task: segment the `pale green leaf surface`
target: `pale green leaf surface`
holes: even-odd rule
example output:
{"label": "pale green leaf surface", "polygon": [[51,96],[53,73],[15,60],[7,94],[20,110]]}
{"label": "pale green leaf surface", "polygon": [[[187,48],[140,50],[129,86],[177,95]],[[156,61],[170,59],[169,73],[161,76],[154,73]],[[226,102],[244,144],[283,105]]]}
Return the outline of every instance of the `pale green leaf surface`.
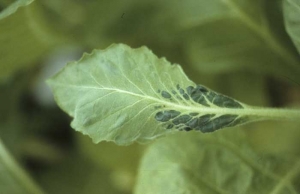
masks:
{"label": "pale green leaf surface", "polygon": [[12,158],[2,143],[1,139],[0,142],[0,193],[7,194],[39,194],[43,193],[35,184],[30,178],[18,165]]}
{"label": "pale green leaf surface", "polygon": [[[207,7],[213,7],[210,12],[200,11],[203,16],[182,22],[182,28],[187,30],[186,33],[187,40],[185,50],[191,61],[194,68],[205,73],[222,73],[226,72],[250,70],[255,72],[279,75],[289,77],[293,79],[299,80],[300,67],[299,58],[292,47],[285,42],[286,35],[275,30],[281,30],[271,28],[271,21],[278,18],[280,16],[268,16],[268,7],[271,7],[270,4],[276,4],[278,1],[271,1],[227,0],[223,1],[213,0],[211,1],[199,1],[198,9],[204,9]],[[278,10],[277,14],[281,14]]]}
{"label": "pale green leaf surface", "polygon": [[235,126],[250,121],[271,118],[299,118],[299,112],[295,111],[288,115],[284,111],[253,108],[230,98],[212,91],[205,87],[194,83],[187,78],[179,65],[175,64],[171,65],[165,58],[157,58],[150,50],[145,47],[134,49],[122,44],[115,44],[104,50],[96,50],[90,55],[86,54],[77,62],[70,63],[60,72],[48,81],[58,105],[73,118],[71,125],[74,129],[88,135],[97,143],[101,141],[113,141],[119,144],[129,144],[135,141],[144,142],[162,135],[182,130],[198,130],[204,132],[212,132],[221,128]]}
{"label": "pale green leaf surface", "polygon": [[[164,134],[180,130],[190,130],[198,125],[200,130],[207,132],[216,130],[216,129],[237,124],[242,122],[238,115],[231,115],[245,106],[236,101],[208,90],[202,86],[198,86],[189,80],[185,75],[179,65],[172,65],[163,58],[159,59],[149,50],[145,46],[138,49],[133,49],[121,44],[114,45],[103,51],[95,51],[90,55],[86,55],[78,62],[74,62],[69,64],[59,73],[48,82],[52,88],[57,102],[61,108],[74,118],[71,125],[75,129],[89,135],[95,142],[99,142],[103,140],[114,141],[119,144],[127,144],[136,140],[143,141],[151,139]],[[223,112],[220,107],[234,107],[237,109],[224,109],[230,112]],[[202,96],[201,92],[205,93],[206,97]],[[211,123],[215,118],[217,123]],[[191,120],[191,124],[184,124]],[[229,119],[225,118],[228,113]]]}
{"label": "pale green leaf surface", "polygon": [[284,0],[284,13],[285,23],[286,29],[293,41],[298,50],[299,54],[300,52],[300,1],[298,0]]}
{"label": "pale green leaf surface", "polygon": [[300,160],[293,157],[256,153],[249,145],[243,133],[236,130],[226,131],[204,135],[195,135],[194,133],[178,134],[158,141],[151,145],[146,152],[141,164],[139,171],[138,180],[135,191],[136,194],[150,194],[154,193],[159,194],[236,194],[295,194],[299,193],[298,178],[300,174]]}

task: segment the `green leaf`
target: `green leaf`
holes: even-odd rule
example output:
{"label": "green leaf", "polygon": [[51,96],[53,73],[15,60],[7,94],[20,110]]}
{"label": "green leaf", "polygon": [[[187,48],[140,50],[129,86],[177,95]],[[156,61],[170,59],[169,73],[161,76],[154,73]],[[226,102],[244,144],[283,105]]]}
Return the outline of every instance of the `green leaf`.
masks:
{"label": "green leaf", "polygon": [[35,0],[18,0],[14,2],[3,11],[0,14],[0,20],[16,12],[18,8],[29,5],[30,4]]}
{"label": "green leaf", "polygon": [[11,194],[39,194],[43,193],[28,176],[16,163],[12,158],[2,143],[1,139],[0,142],[0,172],[1,170],[0,179],[0,193]]}
{"label": "green leaf", "polygon": [[[197,7],[199,14],[194,17],[182,22],[182,27],[186,32],[187,40],[185,48],[185,52],[189,57],[194,68],[204,73],[219,73],[249,70],[258,73],[262,73],[273,74],[288,77],[299,80],[300,68],[299,57],[292,46],[286,42],[287,35],[281,32],[283,30],[273,27],[271,19],[280,24],[282,17],[279,6],[274,6],[280,3],[276,0],[271,2],[266,0],[227,0],[223,1],[215,0],[211,1],[198,1]],[[273,11],[277,14],[268,14]]]}
{"label": "green leaf", "polygon": [[58,105],[74,119],[71,124],[74,129],[88,135],[97,143],[104,140],[109,141],[114,141],[118,144],[127,144],[137,141],[141,142],[153,139],[162,135],[182,130],[188,131],[193,129],[204,132],[212,132],[220,128],[235,126],[252,120],[271,118],[299,118],[299,112],[293,111],[289,113],[284,111],[253,108],[221,94],[215,92],[201,85],[197,85],[188,79],[178,64],[171,65],[165,58],[157,58],[150,50],[145,47],[134,49],[122,44],[115,44],[104,50],[95,50],[91,55],[85,54],[80,61],[70,63],[60,72],[47,82],[53,90]]}
{"label": "green leaf", "polygon": [[298,0],[284,0],[284,13],[285,23],[286,29],[293,41],[298,50],[299,54],[300,52],[300,1]]}
{"label": "green leaf", "polygon": [[33,0],[18,0],[10,5],[0,13],[0,24],[1,28],[0,33],[0,81],[5,78],[9,76],[16,71],[26,67],[34,65],[37,60],[42,56],[54,45],[58,43],[58,39],[51,34],[49,30],[46,26],[43,20],[43,16],[40,12],[40,8],[36,5],[38,4]]}
{"label": "green leaf", "polygon": [[300,158],[287,156],[286,154],[277,155],[273,155],[266,153],[256,153],[247,142],[246,136],[240,131],[234,130],[204,135],[197,135],[193,133],[183,134],[178,134],[156,142],[149,147],[141,163],[135,191],[136,194],[148,194],[152,193],[163,194],[181,194],[185,193],[198,194],[230,194],[234,193],[243,194],[299,194]]}

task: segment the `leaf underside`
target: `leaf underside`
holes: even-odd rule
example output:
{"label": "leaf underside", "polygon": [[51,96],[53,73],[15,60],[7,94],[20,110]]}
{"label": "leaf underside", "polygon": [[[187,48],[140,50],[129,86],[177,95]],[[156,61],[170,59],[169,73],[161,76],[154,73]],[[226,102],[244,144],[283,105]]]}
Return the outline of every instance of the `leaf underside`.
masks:
{"label": "leaf underside", "polygon": [[197,85],[188,79],[178,64],[171,65],[165,58],[158,58],[146,47],[134,49],[122,44],[115,44],[104,50],[96,50],[91,54],[86,54],[77,62],[70,63],[60,72],[48,81],[58,104],[64,111],[74,118],[71,125],[74,129],[88,135],[97,143],[101,141],[114,141],[118,144],[129,144],[135,141],[144,142],[165,134],[183,130],[187,131],[194,130],[205,132],[211,132],[226,127],[236,126],[252,119],[246,114],[241,114],[248,106],[228,97],[215,92],[201,85]]}

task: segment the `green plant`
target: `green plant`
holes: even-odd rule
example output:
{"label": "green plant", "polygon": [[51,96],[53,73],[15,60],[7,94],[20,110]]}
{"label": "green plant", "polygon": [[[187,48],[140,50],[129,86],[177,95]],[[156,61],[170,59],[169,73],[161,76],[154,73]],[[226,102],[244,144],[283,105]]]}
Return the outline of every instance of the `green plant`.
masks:
{"label": "green plant", "polygon": [[[150,194],[154,193],[257,194],[263,193],[278,194],[300,194],[299,120],[300,116],[300,57],[299,52],[300,0],[226,0],[148,1],[128,0],[124,1],[46,0],[0,0],[0,193],[10,194],[39,193],[65,193]],[[92,54],[85,54],[78,60],[83,50]],[[47,79],[52,93],[45,83]]]}
{"label": "green plant", "polygon": [[186,131],[195,130],[205,132],[212,132],[221,128],[235,126],[253,121],[270,119],[295,120],[300,119],[300,110],[271,109],[251,107],[226,96],[217,93],[201,85],[197,85],[188,79],[178,64],[171,64],[163,58],[159,59],[149,50],[145,47],[134,49],[121,44],[111,46],[105,50],[95,51],[89,55],[85,55],[79,61],[68,64],[63,70],[48,81],[54,93],[55,98],[60,107],[67,113],[74,118],[71,125],[76,130],[88,135],[97,143],[101,141],[112,141],[124,146],[135,141],[142,142],[153,139],[164,134],[173,133],[177,131]]}

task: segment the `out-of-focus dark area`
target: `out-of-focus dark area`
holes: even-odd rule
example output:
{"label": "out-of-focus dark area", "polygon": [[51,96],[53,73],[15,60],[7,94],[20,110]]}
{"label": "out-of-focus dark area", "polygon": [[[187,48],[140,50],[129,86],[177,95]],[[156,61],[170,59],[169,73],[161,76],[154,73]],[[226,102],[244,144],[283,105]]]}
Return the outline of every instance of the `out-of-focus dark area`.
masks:
{"label": "out-of-focus dark area", "polygon": [[[5,170],[10,168],[1,152],[7,152],[45,193],[83,193],[128,194],[133,192],[140,159],[149,144],[143,145],[136,144],[124,147],[118,146],[110,142],[95,144],[87,137],[70,128],[71,118],[59,109],[55,103],[52,94],[45,81],[61,69],[67,62],[79,59],[84,52],[90,52],[94,49],[103,49],[113,43],[124,43],[134,47],[145,45],[160,57],[165,57],[170,61],[181,65],[188,76],[195,82],[232,97],[250,105],[274,107],[300,107],[300,56],[296,49],[297,45],[286,31],[283,9],[281,0],[210,0],[167,1],[151,0],[142,1],[134,0],[119,1],[73,0],[34,0],[0,0],[0,142],[1,146],[0,159],[0,172],[0,193],[20,193],[9,189],[17,182],[13,178],[15,171]],[[289,153],[298,158],[300,153],[299,146],[300,129],[299,123],[262,122],[243,127],[254,148],[259,151],[278,154]]]}

